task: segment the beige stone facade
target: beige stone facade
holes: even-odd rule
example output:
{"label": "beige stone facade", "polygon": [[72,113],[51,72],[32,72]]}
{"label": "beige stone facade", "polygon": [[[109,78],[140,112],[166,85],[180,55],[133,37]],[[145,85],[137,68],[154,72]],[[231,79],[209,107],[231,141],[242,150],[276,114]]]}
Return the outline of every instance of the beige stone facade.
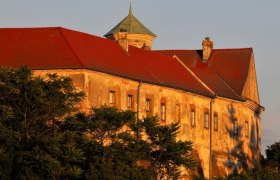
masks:
{"label": "beige stone facade", "polygon": [[[240,102],[228,99],[217,97],[213,99],[184,91],[166,87],[135,81],[104,73],[88,70],[70,70],[57,70],[35,71],[36,74],[55,73],[68,76],[72,78],[77,89],[86,92],[86,98],[81,105],[82,111],[87,111],[92,107],[97,107],[103,105],[111,105],[115,106],[121,110],[129,109],[139,113],[140,118],[150,115],[157,115],[162,117],[161,106],[165,105],[166,118],[161,122],[169,124],[179,120],[181,127],[178,139],[192,141],[194,150],[193,154],[195,159],[199,160],[199,164],[201,167],[205,176],[209,177],[209,167],[212,167],[212,175],[226,175],[236,171],[241,171],[245,166],[252,167],[259,161],[261,133],[261,123],[260,116],[244,102]],[[150,99],[150,110],[147,112],[147,100]],[[112,102],[110,95],[113,91],[115,100]],[[192,174],[198,172],[186,172],[187,177]],[[212,153],[212,165],[209,161],[210,157],[210,152]],[[194,112],[194,121],[192,118],[192,112]],[[212,134],[212,142],[209,140]],[[212,147],[210,151],[210,142]],[[131,104],[127,102],[131,100]],[[127,99],[130,95],[130,100]],[[138,100],[138,94],[140,95]]]}

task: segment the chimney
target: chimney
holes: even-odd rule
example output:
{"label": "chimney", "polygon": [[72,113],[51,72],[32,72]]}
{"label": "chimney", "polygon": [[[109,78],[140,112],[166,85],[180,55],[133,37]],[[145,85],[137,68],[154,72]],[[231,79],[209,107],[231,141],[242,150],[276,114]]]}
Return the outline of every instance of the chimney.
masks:
{"label": "chimney", "polygon": [[213,48],[214,43],[210,40],[210,37],[206,37],[203,41],[202,43],[203,53],[203,62],[207,62],[211,53],[211,52]]}
{"label": "chimney", "polygon": [[127,53],[128,51],[128,41],[127,34],[129,33],[125,32],[119,32],[117,35],[117,42]]}

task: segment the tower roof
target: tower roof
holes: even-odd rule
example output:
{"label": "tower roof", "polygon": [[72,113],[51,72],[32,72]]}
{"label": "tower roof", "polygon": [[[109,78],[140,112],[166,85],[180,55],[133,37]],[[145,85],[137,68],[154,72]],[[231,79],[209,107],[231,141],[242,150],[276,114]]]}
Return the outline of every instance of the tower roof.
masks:
{"label": "tower roof", "polygon": [[139,21],[133,14],[131,4],[130,5],[129,14],[118,24],[111,30],[103,36],[106,36],[104,37],[121,32],[127,32],[133,34],[145,34],[150,35],[156,37],[156,35],[152,32]]}

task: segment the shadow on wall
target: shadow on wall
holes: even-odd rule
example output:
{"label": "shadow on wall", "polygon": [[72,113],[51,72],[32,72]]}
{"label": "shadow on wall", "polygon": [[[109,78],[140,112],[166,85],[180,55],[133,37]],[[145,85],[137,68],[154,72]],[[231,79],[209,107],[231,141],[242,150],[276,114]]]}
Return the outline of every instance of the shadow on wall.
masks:
{"label": "shadow on wall", "polygon": [[232,149],[231,150],[228,146],[227,153],[227,160],[224,164],[224,165],[227,169],[229,173],[238,173],[243,170],[247,169],[253,165],[256,165],[258,161],[259,152],[258,147],[258,136],[256,131],[257,129],[254,123],[258,123],[256,122],[251,121],[251,130],[249,135],[250,139],[248,143],[249,151],[245,153],[244,144],[244,139],[245,135],[244,128],[245,124],[241,123],[242,119],[237,119],[236,112],[236,111],[232,104],[228,107],[229,117],[229,125],[227,125],[226,129],[229,135],[230,140],[234,145]]}
{"label": "shadow on wall", "polygon": [[259,131],[260,119],[260,115],[257,113],[254,114],[255,120],[256,121],[252,121],[254,120],[252,116],[251,118],[251,122],[255,122],[251,124],[251,128],[250,135],[249,134],[250,140],[248,146],[249,146],[252,153],[252,163],[256,165],[259,165],[260,161],[261,151],[260,153],[261,141]]}
{"label": "shadow on wall", "polygon": [[193,149],[192,154],[193,159],[195,160],[197,164],[196,169],[192,169],[190,172],[191,175],[194,179],[199,178],[203,178],[205,177],[204,174],[202,166],[200,157],[198,151],[195,149]]}

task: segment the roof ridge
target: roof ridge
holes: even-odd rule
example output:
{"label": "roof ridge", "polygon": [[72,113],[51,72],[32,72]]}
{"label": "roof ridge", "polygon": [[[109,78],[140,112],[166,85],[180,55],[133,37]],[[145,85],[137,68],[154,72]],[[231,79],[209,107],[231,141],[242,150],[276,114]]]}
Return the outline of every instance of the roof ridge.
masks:
{"label": "roof ridge", "polygon": [[84,65],[81,61],[77,54],[74,50],[74,49],[67,38],[63,31],[63,28],[59,27],[59,31],[60,31],[63,37],[70,49],[73,53],[74,55],[77,59],[81,66],[85,66]]}
{"label": "roof ridge", "polygon": [[214,72],[215,75],[228,87],[233,91],[231,92],[233,92],[239,97],[241,98],[239,99],[245,100],[230,86],[218,73]]}

